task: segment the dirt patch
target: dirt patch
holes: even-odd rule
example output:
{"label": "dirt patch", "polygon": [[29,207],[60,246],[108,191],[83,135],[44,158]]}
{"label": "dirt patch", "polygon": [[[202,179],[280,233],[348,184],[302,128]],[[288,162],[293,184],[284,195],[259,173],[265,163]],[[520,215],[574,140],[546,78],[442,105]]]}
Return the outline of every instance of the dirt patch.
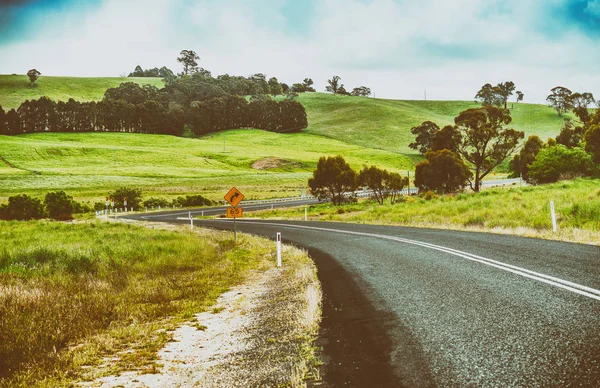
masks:
{"label": "dirt patch", "polygon": [[297,168],[302,167],[301,163],[278,158],[264,158],[257,161],[253,163],[251,167],[256,170],[263,170],[283,168]]}
{"label": "dirt patch", "polygon": [[[236,287],[218,297],[217,304],[208,311],[196,314],[193,319],[168,333],[172,339],[157,355],[159,367],[150,373],[138,372],[125,372],[118,375],[105,377],[78,385],[84,387],[199,387],[306,386],[306,379],[318,380],[316,349],[314,343],[318,333],[321,314],[321,290],[316,274],[316,268],[305,252],[290,246],[285,246],[283,268],[270,268],[265,272],[253,274],[245,284]],[[147,223],[148,226],[172,228],[177,227],[163,224]]]}

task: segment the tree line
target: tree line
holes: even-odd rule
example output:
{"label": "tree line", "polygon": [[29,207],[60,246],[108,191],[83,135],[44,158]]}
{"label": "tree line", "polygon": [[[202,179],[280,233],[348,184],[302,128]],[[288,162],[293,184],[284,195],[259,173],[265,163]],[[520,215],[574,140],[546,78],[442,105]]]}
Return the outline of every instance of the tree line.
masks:
{"label": "tree line", "polygon": [[[66,102],[55,102],[45,97],[35,100],[27,100],[17,108],[5,112],[0,105],[0,134],[11,135],[35,132],[121,132],[176,135],[182,137],[186,123],[198,135],[226,129],[243,128],[256,128],[277,132],[287,132],[300,131],[308,126],[306,112],[302,104],[294,100],[294,93],[277,102],[272,96],[283,93],[283,86],[273,77],[268,80],[264,74],[255,74],[248,78],[225,75],[213,78],[207,70],[197,68],[196,62],[184,64],[184,72],[177,77],[165,78],[166,87],[159,89],[151,85],[142,86],[128,81],[106,91],[103,100],[96,102],[79,102],[72,99]],[[302,85],[305,90],[311,87],[313,81],[307,78]],[[241,96],[251,96],[249,101]]]}

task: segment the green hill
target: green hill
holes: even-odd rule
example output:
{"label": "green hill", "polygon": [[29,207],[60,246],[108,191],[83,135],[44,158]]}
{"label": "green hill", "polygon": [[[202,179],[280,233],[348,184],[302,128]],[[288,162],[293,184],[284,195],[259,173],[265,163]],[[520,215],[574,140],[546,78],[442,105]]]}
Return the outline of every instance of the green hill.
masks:
{"label": "green hill", "polygon": [[[299,101],[306,107],[309,124],[308,133],[316,134],[367,147],[411,154],[416,152],[408,148],[408,144],[415,139],[409,129],[427,120],[435,122],[440,126],[453,123],[454,117],[463,110],[480,106],[476,103],[463,101],[449,101],[389,100],[333,95],[322,93],[304,93],[299,96]],[[513,118],[512,127],[525,132],[527,136],[535,134],[545,140],[549,137],[555,137],[560,131],[563,121],[552,108],[544,105],[519,103],[514,105],[510,112]]]}
{"label": "green hill", "polygon": [[44,96],[57,101],[66,101],[71,98],[81,101],[88,101],[101,100],[105,91],[109,88],[116,87],[123,82],[135,82],[141,84],[150,84],[160,88],[164,86],[162,79],[158,78],[119,78],[121,77],[106,78],[58,77],[41,75],[34,87],[29,87],[29,78],[25,75],[0,75],[0,105],[5,109],[16,108],[24,101],[28,99],[37,99]]}
{"label": "green hill", "polygon": [[[0,202],[10,195],[24,192],[39,195],[51,190],[64,189],[79,198],[100,199],[110,190],[123,185],[142,187],[148,195],[174,196],[201,192],[217,200],[234,184],[249,197],[260,198],[284,195],[298,195],[306,189],[306,181],[320,156],[341,154],[358,170],[365,164],[374,164],[392,171],[407,172],[422,157],[407,146],[413,139],[410,128],[428,119],[442,125],[451,123],[459,111],[479,105],[472,102],[456,101],[407,101],[338,96],[322,93],[304,93],[299,96],[299,100],[306,108],[310,126],[302,133],[278,134],[255,130],[239,130],[222,132],[194,139],[167,136],[117,133],[84,133],[74,134],[40,133],[9,137],[0,135]],[[106,89],[125,81],[131,81],[162,86],[162,80],[154,78],[104,78],[40,77],[37,87],[30,87],[26,76],[4,76],[0,77],[0,104],[5,108],[17,107],[24,100],[45,95],[55,100],[73,99],[84,101],[101,99]],[[527,135],[535,133],[544,139],[557,135],[563,122],[550,107],[532,104],[515,104],[512,110],[514,127],[525,131]]]}

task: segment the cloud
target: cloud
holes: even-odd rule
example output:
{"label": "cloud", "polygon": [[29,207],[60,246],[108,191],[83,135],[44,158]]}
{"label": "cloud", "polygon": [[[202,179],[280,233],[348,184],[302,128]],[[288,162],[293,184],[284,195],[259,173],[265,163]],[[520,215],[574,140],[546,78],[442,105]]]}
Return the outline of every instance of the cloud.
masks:
{"label": "cloud", "polygon": [[[362,85],[370,86],[379,97],[421,99],[426,89],[429,98],[470,100],[482,84],[513,80],[525,94],[526,101],[543,102],[550,88],[559,84],[600,94],[600,82],[593,72],[600,61],[597,37],[555,15],[555,11],[571,3],[566,0],[458,0],[451,2],[444,0],[321,0],[298,15],[289,4],[298,0],[266,0],[262,2],[243,0],[219,1],[215,0],[193,1],[105,0],[91,12],[75,8],[67,12],[46,13],[43,19],[35,19],[36,31],[35,38],[0,44],[0,73],[24,72],[33,66],[51,75],[110,76],[131,72],[138,63],[145,68],[165,65],[176,71],[181,70],[176,58],[182,48],[195,50],[201,57],[200,65],[216,74],[246,75],[262,72],[288,83],[298,82],[307,76],[314,79],[317,89],[323,90],[327,79],[334,74],[341,76],[346,88]],[[587,1],[586,8],[594,10],[600,0]]]}

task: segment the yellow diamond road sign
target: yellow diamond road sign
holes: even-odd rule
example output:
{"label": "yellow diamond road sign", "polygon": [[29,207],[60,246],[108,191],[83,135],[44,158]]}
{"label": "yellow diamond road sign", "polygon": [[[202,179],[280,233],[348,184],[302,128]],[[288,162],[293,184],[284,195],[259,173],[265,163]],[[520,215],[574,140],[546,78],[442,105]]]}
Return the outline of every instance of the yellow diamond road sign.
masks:
{"label": "yellow diamond road sign", "polygon": [[227,209],[227,218],[242,218],[243,216],[243,212],[241,207],[232,207]]}
{"label": "yellow diamond road sign", "polygon": [[241,192],[234,187],[225,195],[224,199],[229,203],[229,204],[235,208],[239,203],[243,200],[244,196]]}

